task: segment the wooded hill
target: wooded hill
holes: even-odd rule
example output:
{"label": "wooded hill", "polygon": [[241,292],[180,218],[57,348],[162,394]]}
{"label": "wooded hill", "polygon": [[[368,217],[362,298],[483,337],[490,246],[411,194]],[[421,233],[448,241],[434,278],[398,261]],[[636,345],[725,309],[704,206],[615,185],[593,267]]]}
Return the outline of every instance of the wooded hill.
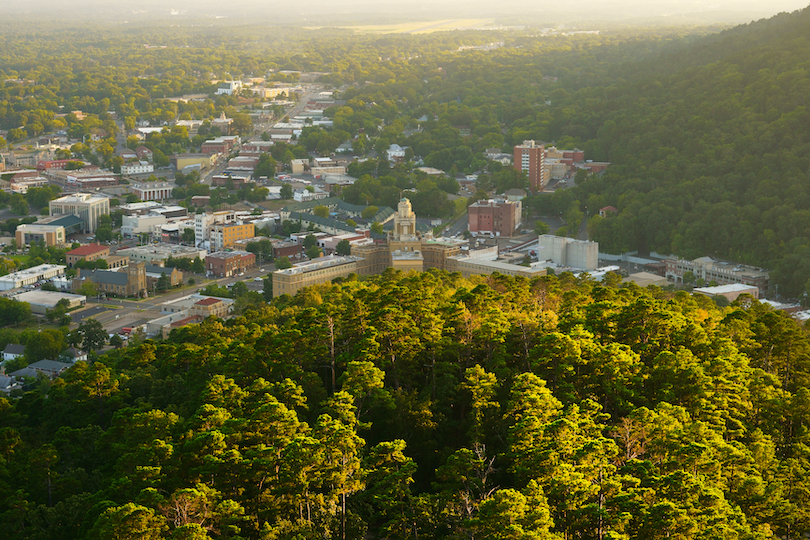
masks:
{"label": "wooded hill", "polygon": [[601,247],[611,251],[634,249],[672,252],[690,258],[711,254],[774,269],[773,277],[784,294],[798,296],[806,290],[810,276],[810,141],[807,90],[810,85],[807,51],[810,46],[810,11],[804,11],[746,25],[699,40],[689,47],[640,64],[631,78],[614,80],[607,88],[590,87],[575,93],[582,98],[561,134],[577,125],[585,131],[581,138],[589,156],[614,163],[603,178],[592,178],[577,190],[577,197],[592,212],[607,204],[616,206],[621,213],[605,221],[597,217],[591,228]]}
{"label": "wooded hill", "polygon": [[51,384],[43,381],[19,400],[0,400],[0,517],[6,539],[213,538],[476,538],[480,539],[577,538],[800,538],[810,527],[808,344],[806,331],[786,316],[748,298],[721,309],[708,297],[619,285],[615,275],[602,284],[565,274],[528,281],[496,275],[468,280],[434,271],[407,275],[391,271],[365,281],[349,280],[308,289],[226,322],[213,319],[174,331],[165,342],[148,341],[105,355],[90,365],[81,362]]}

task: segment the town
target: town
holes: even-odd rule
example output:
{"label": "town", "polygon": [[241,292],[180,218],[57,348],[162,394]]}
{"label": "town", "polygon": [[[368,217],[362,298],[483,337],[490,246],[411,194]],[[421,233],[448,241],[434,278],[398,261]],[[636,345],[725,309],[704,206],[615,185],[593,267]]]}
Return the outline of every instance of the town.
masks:
{"label": "town", "polygon": [[[567,271],[600,279],[610,272],[622,272],[624,281],[643,286],[695,286],[695,292],[733,302],[741,293],[764,299],[771,293],[767,270],[703,258],[691,262],[669,257],[600,253],[598,243],[587,240],[586,221],[566,235],[547,234],[563,227],[561,219],[543,219],[522,203],[529,196],[549,195],[586,176],[603,174],[610,163],[589,161],[581,149],[564,150],[530,139],[510,149],[486,148],[484,170],[455,175],[426,165],[413,149],[390,143],[381,155],[363,151],[363,134],[320,152],[308,150],[299,143],[313,125],[334,133],[334,122],[326,112],[340,112],[345,101],[320,85],[274,86],[255,78],[219,83],[215,95],[248,96],[271,100],[241,128],[224,114],[204,120],[164,120],[158,123],[114,121],[118,130],[115,155],[108,156],[109,170],[84,159],[88,133],[78,141],[62,130],[6,152],[0,165],[3,190],[12,197],[23,197],[29,211],[32,195],[48,194],[46,217],[16,215],[13,236],[2,239],[6,274],[0,277],[3,297],[29,304],[32,316],[45,321],[58,312],[82,336],[89,321],[99,322],[110,346],[136,339],[167,337],[173,329],[202,322],[207,316],[229,318],[251,305],[335,279],[378,274],[388,269],[423,272],[433,268],[465,276],[498,274],[531,278]],[[350,174],[375,157],[388,168],[406,168],[425,180],[438,179],[453,186],[447,195],[460,211],[432,218],[417,217],[408,198],[414,189],[401,190],[397,208],[352,204],[340,196],[359,181]],[[26,353],[23,345],[8,342],[3,356],[3,392],[21,388],[27,377],[55,376],[85,353],[73,346],[44,359]],[[199,143],[199,153],[161,154],[154,140],[178,134]],[[519,186],[498,191],[497,186],[477,181],[492,169],[513,172]],[[55,252],[54,261],[32,266],[34,251]],[[214,96],[189,94],[176,101],[206,101]],[[89,131],[91,147],[110,134]],[[774,307],[800,313],[800,305],[773,303]],[[597,211],[606,218],[618,210],[610,205]],[[276,162],[272,153],[284,146],[284,157]],[[69,116],[79,121],[86,115],[74,110]]]}

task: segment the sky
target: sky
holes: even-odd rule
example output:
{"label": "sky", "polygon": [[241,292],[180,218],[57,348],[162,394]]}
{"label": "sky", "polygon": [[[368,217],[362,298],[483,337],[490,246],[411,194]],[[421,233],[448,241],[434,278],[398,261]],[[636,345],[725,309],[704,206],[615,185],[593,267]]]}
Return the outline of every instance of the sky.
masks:
{"label": "sky", "polygon": [[591,26],[620,22],[627,23],[688,24],[741,23],[807,7],[808,0],[503,0],[444,0],[440,2],[424,0],[303,0],[288,1],[270,0],[47,0],[31,0],[24,2],[0,0],[0,13],[15,16],[45,16],[69,20],[96,19],[135,23],[153,20],[173,19],[179,22],[203,18],[218,20],[260,22],[271,24],[344,24],[354,21],[362,23],[388,23],[445,18],[490,18],[505,25],[520,22],[530,25],[587,24]]}

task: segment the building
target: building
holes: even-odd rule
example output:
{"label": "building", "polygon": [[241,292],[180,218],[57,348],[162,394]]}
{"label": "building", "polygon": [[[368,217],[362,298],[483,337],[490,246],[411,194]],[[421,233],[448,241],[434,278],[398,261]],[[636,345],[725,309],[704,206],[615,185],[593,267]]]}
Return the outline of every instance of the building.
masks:
{"label": "building", "polygon": [[224,251],[222,250],[233,248],[236,241],[255,237],[255,227],[253,223],[239,223],[219,224],[213,225],[210,232],[210,249],[214,251]]}
{"label": "building", "polygon": [[219,128],[221,135],[229,135],[232,129],[233,119],[226,117],[224,111],[219,118],[216,118],[211,121],[211,128]]}
{"label": "building", "polygon": [[76,194],[64,196],[49,202],[49,212],[50,216],[70,214],[80,217],[85,223],[85,228],[84,232],[90,233],[95,232],[99,224],[99,218],[103,215],[109,215],[110,211],[109,199],[103,196],[87,193],[76,193]]}
{"label": "building", "polygon": [[551,235],[541,235],[538,240],[537,258],[541,261],[550,261],[558,265],[586,271],[598,269],[598,243]]}
{"label": "building", "polygon": [[130,186],[133,194],[135,194],[141,201],[161,201],[172,197],[172,192],[175,187],[175,184],[167,182],[147,182],[143,183],[135,183]]}
{"label": "building", "polygon": [[43,264],[41,265],[29,268],[5,275],[0,277],[0,290],[9,290],[42,283],[53,278],[64,275],[67,267],[63,265]]}
{"label": "building", "polygon": [[148,147],[142,146],[138,146],[134,151],[137,157],[137,158],[152,162],[153,158],[153,153]]}
{"label": "building", "polygon": [[40,290],[27,291],[16,295],[14,299],[22,302],[26,302],[30,304],[32,313],[39,315],[45,315],[49,310],[53,310],[61,300],[67,300],[68,304],[67,309],[73,309],[86,305],[86,296],[82,295],[62,293],[62,292]]}
{"label": "building", "polygon": [[216,317],[223,318],[229,314],[233,305],[232,303],[227,303],[220,298],[212,297],[208,297],[197,301],[189,309],[189,314],[192,316],[199,316],[204,319],[208,317]]}
{"label": "building", "polygon": [[720,285],[740,283],[757,287],[760,295],[764,296],[769,290],[769,273],[765,269],[729,262],[716,260],[707,256],[689,261],[675,258],[665,260],[666,266],[666,277],[671,281],[678,283],[702,281],[707,284],[714,283]]}
{"label": "building", "polygon": [[72,366],[69,364],[52,360],[40,360],[40,361],[33,363],[22,369],[11,373],[8,375],[18,378],[36,378],[41,374],[50,378],[54,379],[66,370]]}
{"label": "building", "polygon": [[228,224],[236,222],[236,214],[232,211],[218,211],[210,214],[206,213],[199,213],[194,215],[195,241],[195,245],[199,246],[203,246],[209,241],[212,227],[216,224]]}
{"label": "building", "polygon": [[25,347],[24,345],[8,343],[2,353],[2,361],[5,362],[24,356],[25,352]]}
{"label": "building", "polygon": [[98,259],[107,258],[110,254],[110,247],[98,244],[87,244],[66,252],[66,263],[71,269],[75,263],[82,260],[89,261],[94,261]]}
{"label": "building", "polygon": [[344,277],[352,273],[358,273],[358,263],[362,260],[358,257],[352,256],[337,256],[331,255],[299,263],[288,269],[278,270],[272,274],[273,290],[273,296],[277,297],[286,294],[293,295],[303,288],[317,284],[329,282],[338,277]]}
{"label": "building", "polygon": [[528,176],[530,189],[534,192],[541,192],[548,182],[548,178],[545,175],[544,160],[545,162],[544,145],[533,140],[525,140],[522,145],[518,145],[514,147],[514,154],[513,165],[515,169],[521,172],[525,172]]}
{"label": "building", "polygon": [[[216,91],[216,95],[232,95],[236,94],[243,88],[243,84],[241,80],[237,81],[226,81],[220,82],[218,87]],[[224,118],[224,112],[223,115]]]}
{"label": "building", "polygon": [[465,277],[469,277],[473,275],[488,275],[496,272],[508,276],[522,276],[530,279],[547,275],[547,268],[543,267],[526,267],[483,257],[464,255],[458,255],[447,258],[446,269],[449,272],[459,272]]}
{"label": "building", "polygon": [[492,199],[484,201],[478,201],[468,207],[468,225],[470,233],[474,236],[481,235],[502,236],[511,237],[522,223],[522,204],[521,200],[513,201],[502,199]]}
{"label": "building", "polygon": [[146,161],[136,162],[126,163],[121,166],[121,174],[126,175],[144,174],[153,173],[155,169],[153,164]]}
{"label": "building", "polygon": [[146,280],[146,288],[149,290],[153,290],[157,287],[159,279],[165,275],[167,279],[167,285],[170,287],[175,287],[181,285],[183,282],[183,273],[176,268],[148,264],[145,266]]}
{"label": "building", "polygon": [[243,273],[247,269],[255,267],[256,262],[256,258],[253,253],[238,251],[223,252],[219,251],[206,256],[205,261],[207,274],[219,277],[229,277]]}
{"label": "building", "polygon": [[66,243],[66,232],[64,227],[60,225],[53,225],[39,222],[37,223],[18,225],[15,232],[15,238],[18,246],[23,246],[37,242],[43,241],[46,246],[60,246]]}
{"label": "building", "polygon": [[739,283],[732,284],[727,284],[718,286],[694,288],[692,293],[702,294],[711,297],[720,296],[724,297],[730,301],[735,301],[741,294],[748,294],[757,300],[759,297],[759,288],[756,286]]}
{"label": "building", "polygon": [[116,254],[122,256],[128,256],[130,260],[135,262],[139,261],[151,264],[164,261],[170,257],[175,258],[188,258],[192,259],[196,258],[205,259],[206,255],[205,250],[192,247],[172,244],[150,244],[152,245],[139,246],[118,250]]}
{"label": "building", "polygon": [[181,154],[181,155],[170,156],[170,161],[177,171],[181,171],[189,167],[194,168],[195,166],[200,170],[206,170],[212,167],[216,164],[216,155],[194,154]]}
{"label": "building", "polygon": [[125,237],[132,237],[144,233],[151,233],[155,231],[156,227],[160,227],[168,222],[165,216],[158,214],[148,214],[144,215],[122,216],[121,234]]}
{"label": "building", "polygon": [[134,296],[141,297],[146,296],[147,286],[145,266],[144,262],[133,262],[123,271],[99,270],[80,270],[79,277],[73,281],[73,290],[78,291],[86,280],[95,283],[99,293],[125,297]]}

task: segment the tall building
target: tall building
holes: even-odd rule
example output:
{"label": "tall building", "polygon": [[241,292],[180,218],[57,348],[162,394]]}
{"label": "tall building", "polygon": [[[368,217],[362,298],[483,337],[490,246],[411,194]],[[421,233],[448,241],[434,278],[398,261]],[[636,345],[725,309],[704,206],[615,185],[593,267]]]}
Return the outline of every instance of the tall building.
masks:
{"label": "tall building", "polygon": [[534,192],[540,192],[548,182],[548,178],[544,166],[544,145],[533,140],[525,140],[522,145],[518,145],[514,147],[514,168],[521,172],[525,172],[528,176],[530,188]]}
{"label": "tall building", "polygon": [[49,202],[49,213],[51,216],[68,214],[76,215],[85,222],[85,232],[94,232],[98,227],[100,215],[108,215],[110,211],[109,199],[106,197],[88,193],[77,193],[70,195],[64,196]]}

